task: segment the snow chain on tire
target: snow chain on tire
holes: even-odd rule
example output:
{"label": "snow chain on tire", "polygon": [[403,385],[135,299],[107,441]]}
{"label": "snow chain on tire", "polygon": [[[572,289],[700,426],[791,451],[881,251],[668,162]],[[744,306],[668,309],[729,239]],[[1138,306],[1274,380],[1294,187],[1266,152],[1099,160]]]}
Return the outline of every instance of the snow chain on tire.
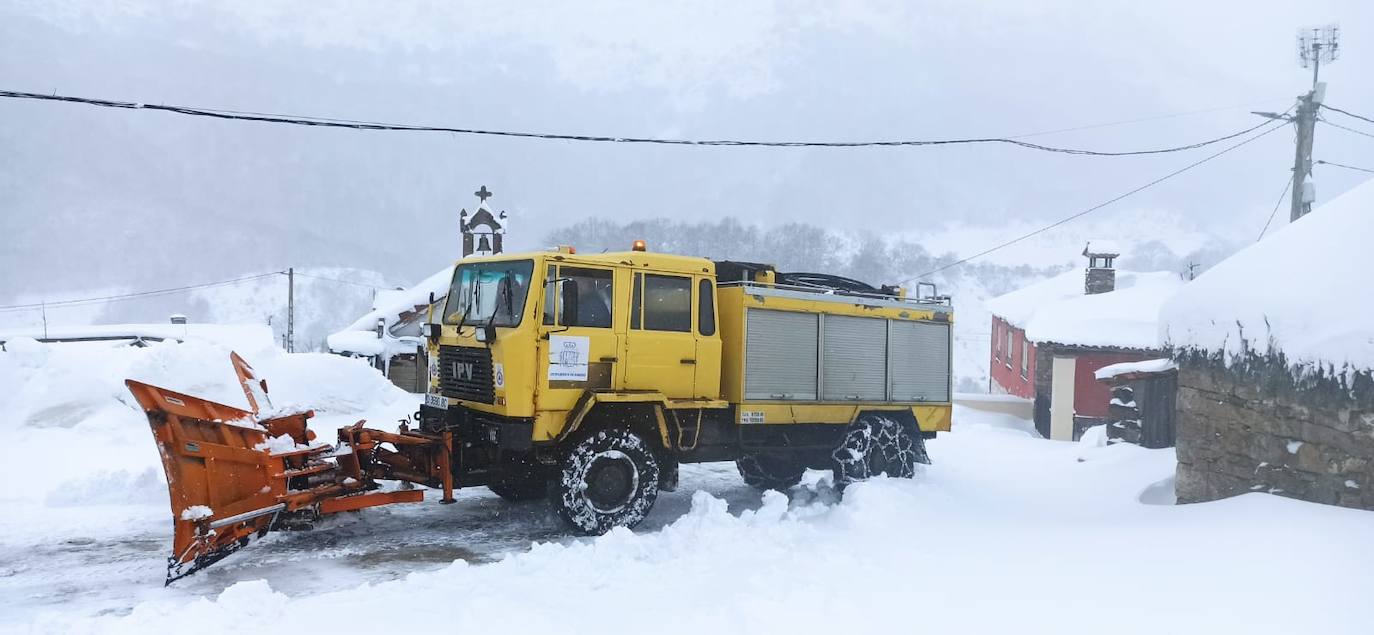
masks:
{"label": "snow chain on tire", "polygon": [[557,514],[578,533],[586,535],[600,535],[617,526],[633,527],[643,520],[656,500],[659,489],[660,463],[649,443],[632,431],[623,429],[604,429],[591,434],[568,449],[560,462],[559,470],[549,482],[549,498]]}
{"label": "snow chain on tire", "polygon": [[896,420],[877,414],[863,414],[849,428],[841,444],[832,453],[835,486],[842,488],[848,484],[884,474],[890,477],[905,478],[914,478],[917,464],[930,464],[924,445],[924,439],[918,434],[914,434]]}

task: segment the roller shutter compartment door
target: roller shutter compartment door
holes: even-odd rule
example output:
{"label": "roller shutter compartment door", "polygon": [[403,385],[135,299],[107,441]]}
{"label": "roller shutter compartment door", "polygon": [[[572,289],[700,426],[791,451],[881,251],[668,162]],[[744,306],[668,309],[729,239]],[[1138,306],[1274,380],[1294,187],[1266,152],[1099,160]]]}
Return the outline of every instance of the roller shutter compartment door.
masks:
{"label": "roller shutter compartment door", "polygon": [[817,396],[817,349],[818,315],[812,314],[750,308],[746,314],[745,398],[752,400],[815,400]]}
{"label": "roller shutter compartment door", "polygon": [[948,324],[919,322],[892,321],[890,333],[892,353],[891,365],[892,381],[892,401],[902,401],[949,402],[950,378],[950,329]]}
{"label": "roller shutter compartment door", "polygon": [[885,319],[837,315],[826,315],[823,321],[822,396],[825,401],[882,401],[886,399],[886,364],[887,336]]}

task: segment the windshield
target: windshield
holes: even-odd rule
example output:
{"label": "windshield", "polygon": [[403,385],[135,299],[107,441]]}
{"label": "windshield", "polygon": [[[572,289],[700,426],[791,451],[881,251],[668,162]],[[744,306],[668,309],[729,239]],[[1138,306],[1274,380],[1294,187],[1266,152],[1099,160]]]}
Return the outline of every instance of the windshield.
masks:
{"label": "windshield", "polygon": [[457,267],[445,307],[444,323],[451,325],[491,325],[501,327],[513,327],[520,323],[528,292],[534,262],[528,260],[463,264]]}

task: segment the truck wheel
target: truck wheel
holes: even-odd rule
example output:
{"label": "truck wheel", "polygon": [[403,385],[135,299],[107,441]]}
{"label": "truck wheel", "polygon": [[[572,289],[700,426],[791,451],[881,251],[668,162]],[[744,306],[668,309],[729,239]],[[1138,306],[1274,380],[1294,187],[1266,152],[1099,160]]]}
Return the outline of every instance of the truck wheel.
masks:
{"label": "truck wheel", "polygon": [[923,438],[918,434],[913,434],[899,422],[886,416],[871,413],[862,415],[849,427],[839,447],[832,452],[834,480],[837,487],[842,488],[851,483],[864,480],[880,474],[900,478],[914,478],[917,464],[929,464],[930,460],[926,452]]}
{"label": "truck wheel", "polygon": [[502,464],[500,473],[496,475],[488,485],[490,490],[505,500],[515,502],[543,499],[547,493],[547,470],[542,470],[538,463],[532,457],[518,454],[513,456],[508,454]]}
{"label": "truck wheel", "polygon": [[786,491],[800,482],[806,469],[804,465],[789,457],[769,454],[749,453],[741,456],[736,462],[737,469],[747,485],[760,490],[771,490]]}
{"label": "truck wheel", "polygon": [[549,497],[556,512],[575,532],[585,535],[600,535],[617,526],[633,527],[642,521],[656,500],[659,488],[660,464],[649,444],[639,435],[624,429],[605,429],[594,433],[572,446],[562,458],[559,471],[549,483]]}

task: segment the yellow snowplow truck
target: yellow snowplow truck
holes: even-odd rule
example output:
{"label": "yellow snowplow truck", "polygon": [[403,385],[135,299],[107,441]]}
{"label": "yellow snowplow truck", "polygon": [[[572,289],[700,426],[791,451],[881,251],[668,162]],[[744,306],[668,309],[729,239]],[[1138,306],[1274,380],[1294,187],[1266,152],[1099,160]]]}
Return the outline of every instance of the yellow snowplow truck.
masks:
{"label": "yellow snowplow truck", "polygon": [[228,556],[271,530],[308,527],[319,516],[424,499],[419,488],[383,488],[383,481],[416,483],[442,491],[441,502],[453,502],[456,487],[483,486],[512,501],[548,497],[557,513],[578,533],[595,534],[641,522],[661,491],[675,488],[681,463],[734,460],[748,485],[782,490],[798,483],[806,468],[831,469],[838,487],[879,474],[911,478],[918,463],[928,463],[924,439],[950,429],[952,311],[946,299],[932,295],[910,299],[897,287],[878,288],[832,275],[778,272],[766,265],[649,253],[638,242],[631,252],[578,255],[571,249],[460,260],[444,304],[425,326],[430,386],[414,429],[404,421],[396,431],[366,428],[363,421],[341,429],[333,445],[318,439],[307,423],[314,412],[276,408],[249,363],[230,355],[248,405],[247,410],[132,380],[125,381],[148,418],[166,472],[175,532],[166,580],[168,584]]}
{"label": "yellow snowplow truck", "polygon": [[807,468],[832,470],[838,487],[879,474],[911,478],[918,463],[929,463],[923,440],[950,429],[952,310],[946,297],[909,297],[898,287],[875,287],[833,275],[777,272],[772,266],[647,252],[638,240],[632,251],[581,255],[566,246],[557,251],[470,258],[458,262],[450,291],[427,327],[430,388],[419,414],[421,432],[452,435],[456,486],[485,486],[510,501],[548,497],[557,513],[578,533],[595,534],[642,521],[661,490],[675,489],[681,463],[735,461],[745,482],[760,489],[785,489],[798,483]]}

